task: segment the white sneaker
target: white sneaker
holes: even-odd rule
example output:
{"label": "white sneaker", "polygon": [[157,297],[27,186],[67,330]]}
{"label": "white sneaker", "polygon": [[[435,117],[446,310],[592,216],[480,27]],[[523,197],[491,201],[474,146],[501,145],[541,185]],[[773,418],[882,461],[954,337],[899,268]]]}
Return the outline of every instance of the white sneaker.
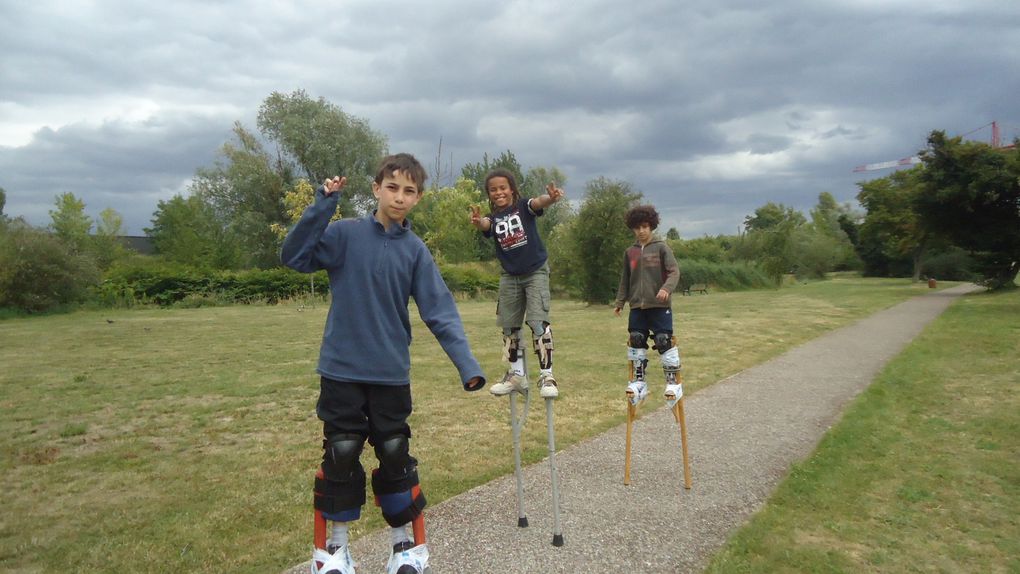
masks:
{"label": "white sneaker", "polygon": [[664,393],[664,397],[669,407],[672,407],[683,397],[682,384],[678,383],[673,384],[667,384]]}
{"label": "white sneaker", "polygon": [[311,564],[311,574],[356,574],[355,567],[356,565],[350,554],[348,546],[341,546],[335,550],[332,554],[316,547],[313,552],[313,558]]}
{"label": "white sneaker", "polygon": [[628,384],[626,391],[628,398],[633,405],[639,405],[648,395],[648,390],[646,382],[642,380],[633,381]]}
{"label": "white sneaker", "polygon": [[545,398],[554,398],[558,397],[558,392],[557,383],[552,374],[546,374],[544,373],[539,376],[540,397]]}
{"label": "white sneaker", "polygon": [[512,371],[508,371],[500,382],[495,384],[490,387],[490,391],[493,395],[500,396],[507,395],[515,391],[524,394],[527,392],[528,382],[526,377],[516,374]]}
{"label": "white sneaker", "polygon": [[411,541],[394,544],[393,551],[387,565],[387,574],[423,574],[428,567],[429,552],[425,543],[415,547]]}

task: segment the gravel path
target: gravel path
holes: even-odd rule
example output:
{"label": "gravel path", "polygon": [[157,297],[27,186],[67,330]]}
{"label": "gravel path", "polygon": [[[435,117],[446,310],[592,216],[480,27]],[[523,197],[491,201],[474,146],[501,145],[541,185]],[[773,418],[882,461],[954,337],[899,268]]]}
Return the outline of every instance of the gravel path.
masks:
{"label": "gravel path", "polygon": [[[883,366],[958,296],[979,288],[966,285],[922,295],[808,342],[779,357],[711,385],[685,399],[693,489],[684,490],[678,425],[661,401],[649,399],[641,408],[646,414],[634,424],[630,486],[622,485],[625,425],[557,453],[564,546],[553,547],[549,464],[545,461],[524,468],[525,506],[530,526],[518,529],[514,475],[498,478],[426,510],[432,573],[699,572],[730,533],[761,507],[792,464],[808,456],[851,398],[867,387]],[[352,542],[352,551],[362,574],[384,572],[390,533],[381,530]],[[537,400],[527,424],[545,425],[544,406]],[[286,574],[308,572],[307,562],[288,570]]]}

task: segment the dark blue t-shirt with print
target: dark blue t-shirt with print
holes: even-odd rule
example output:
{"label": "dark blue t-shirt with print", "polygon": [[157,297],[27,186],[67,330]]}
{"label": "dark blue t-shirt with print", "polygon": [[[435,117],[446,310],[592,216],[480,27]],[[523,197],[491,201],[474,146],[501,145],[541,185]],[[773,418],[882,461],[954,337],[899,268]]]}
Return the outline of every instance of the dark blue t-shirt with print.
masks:
{"label": "dark blue t-shirt with print", "polygon": [[543,210],[531,211],[528,198],[521,198],[516,204],[489,215],[492,225],[489,231],[484,232],[485,237],[494,237],[496,248],[496,253],[505,271],[512,275],[524,275],[541,267],[547,261],[547,253],[538,233],[536,218],[542,215]]}

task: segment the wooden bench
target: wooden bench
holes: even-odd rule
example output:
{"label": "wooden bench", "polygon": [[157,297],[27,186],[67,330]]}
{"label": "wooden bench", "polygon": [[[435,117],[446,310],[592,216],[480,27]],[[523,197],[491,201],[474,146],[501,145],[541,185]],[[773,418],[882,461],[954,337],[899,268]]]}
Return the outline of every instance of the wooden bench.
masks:
{"label": "wooden bench", "polygon": [[708,295],[708,285],[705,283],[692,283],[694,284],[685,285],[682,289],[682,295],[687,296],[692,295],[692,293],[697,292]]}

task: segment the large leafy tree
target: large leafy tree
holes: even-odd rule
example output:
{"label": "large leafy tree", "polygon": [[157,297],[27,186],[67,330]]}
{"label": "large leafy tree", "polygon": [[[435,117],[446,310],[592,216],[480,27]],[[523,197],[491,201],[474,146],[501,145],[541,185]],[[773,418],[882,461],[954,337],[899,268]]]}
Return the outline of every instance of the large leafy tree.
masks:
{"label": "large leafy tree", "polygon": [[791,207],[773,202],[769,202],[755,210],[754,214],[745,217],[744,225],[747,232],[734,247],[734,258],[760,263],[767,273],[778,281],[785,274],[798,273],[797,256],[797,248],[805,243],[801,240],[801,232],[807,221],[803,214]]}
{"label": "large leafy tree", "polygon": [[748,232],[768,230],[782,226],[789,228],[795,228],[806,223],[806,219],[800,212],[793,208],[780,203],[768,202],[763,206],[756,209],[754,214],[745,217],[744,227]]}
{"label": "large leafy tree", "polygon": [[490,159],[487,153],[483,155],[483,161],[462,166],[462,176],[475,182],[477,189],[481,190],[484,197],[485,191],[485,177],[491,169],[502,168],[509,170],[514,176],[522,196],[531,197],[525,191],[531,191],[521,166],[512,151],[508,150],[503,152],[495,159]]}
{"label": "large leafy tree", "polygon": [[480,190],[476,188],[474,181],[462,177],[455,186],[428,190],[411,215],[412,227],[423,240],[437,259],[452,263],[478,261],[483,254],[477,237],[481,235],[469,222],[470,207],[481,203],[482,199]]}
{"label": "large leafy tree", "polygon": [[278,238],[272,226],[286,224],[287,220],[284,198],[287,188],[287,170],[279,168],[257,137],[237,122],[234,127],[235,141],[226,143],[221,149],[222,159],[212,168],[199,168],[190,188],[192,195],[209,204],[221,223],[220,227],[228,232],[238,244],[244,246],[240,263],[244,267],[271,267],[278,264]]}
{"label": "large leafy tree", "polygon": [[117,211],[111,208],[106,208],[100,214],[95,223],[95,233],[92,239],[92,250],[100,269],[107,269],[116,261],[126,256],[127,252],[125,247],[119,238],[122,234],[123,218]]}
{"label": "large leafy tree", "polygon": [[586,184],[586,194],[573,224],[572,235],[576,244],[575,254],[580,258],[579,280],[582,299],[590,303],[607,303],[614,299],[619,283],[624,251],[633,241],[633,233],[625,226],[624,215],[628,209],[638,204],[643,194],[634,190],[629,183],[600,177]]}
{"label": "large leafy tree", "polygon": [[8,217],[4,213],[4,209],[6,201],[6,191],[0,186],[0,224],[4,223]]}
{"label": "large leafy tree", "polygon": [[[818,247],[822,244],[829,244],[834,248],[830,258],[832,264],[831,270],[857,269],[860,267],[860,261],[856,254],[853,240],[849,237],[844,228],[845,222],[852,221],[855,215],[849,204],[840,205],[829,192],[823,192],[819,194],[817,205],[810,211],[811,221],[810,233],[822,236],[824,240],[818,242]],[[817,250],[817,245],[811,247]]]}
{"label": "large leafy tree", "polygon": [[549,237],[554,229],[571,218],[572,214],[571,204],[566,194],[567,182],[566,176],[557,167],[536,167],[528,170],[525,180],[525,184],[521,191],[524,197],[536,197],[547,193],[546,186],[551,183],[565,189],[565,195],[563,199],[545,209],[542,217],[537,219],[537,226],[541,237],[545,238]]}
{"label": "large leafy tree", "polygon": [[924,168],[919,176],[925,191],[916,198],[916,208],[926,228],[945,235],[954,244],[971,251],[977,260],[984,284],[994,289],[1015,287],[1015,280],[1020,267],[1020,145],[1008,150],[997,149],[980,142],[963,142],[961,137],[949,138],[941,130],[930,133],[927,147],[921,155]]}
{"label": "large leafy tree", "polygon": [[[339,107],[322,98],[312,99],[302,89],[288,94],[273,92],[262,104],[258,113],[257,125],[262,135],[276,144],[283,154],[282,161],[293,164],[303,177],[316,184],[329,177],[343,174],[348,180],[340,208],[341,212],[363,212],[375,205],[370,185],[380,160],[387,152],[386,137],[372,130],[366,120],[347,114]],[[291,178],[283,177],[289,184]]]}
{"label": "large leafy tree", "polygon": [[895,172],[889,176],[858,183],[860,190],[856,198],[866,211],[866,215],[859,229],[859,253],[865,264],[865,273],[882,276],[897,275],[910,268],[915,281],[919,278],[924,260],[935,239],[935,235],[923,225],[914,206],[923,189],[920,180],[921,166]]}
{"label": "large leafy tree", "polygon": [[85,203],[70,192],[66,192],[55,198],[55,210],[50,210],[51,222],[50,227],[56,236],[61,240],[75,253],[84,254],[88,252],[90,239],[89,234],[93,224],[91,218],[85,214]]}
{"label": "large leafy tree", "polygon": [[241,263],[240,251],[234,235],[225,228],[222,220],[215,215],[213,206],[196,195],[185,197],[177,195],[169,200],[159,202],[152,220],[152,227],[144,229],[152,239],[155,250],[168,260],[193,266],[226,269],[239,267]]}
{"label": "large leafy tree", "polygon": [[[168,214],[155,214],[154,223],[168,217],[168,224],[161,222],[153,228],[165,235],[160,239],[166,253],[173,253],[174,260],[188,260],[232,267],[270,267],[278,265],[278,250],[284,231],[293,220],[293,208],[311,197],[310,189],[329,176],[344,175],[349,179],[341,200],[340,213],[357,214],[372,205],[371,182],[380,159],[386,152],[385,137],[369,129],[367,121],[346,114],[337,106],[321,98],[315,100],[299,89],[291,94],[272,93],[263,103],[258,112],[258,135],[237,122],[234,126],[232,140],[224,144],[215,165],[198,169],[189,191],[195,200],[184,203],[183,199],[163,206],[175,213],[186,208],[199,214],[196,225],[183,226]],[[187,228],[187,237],[178,241],[167,238],[163,229]],[[180,251],[188,246],[200,250],[190,256]],[[275,145],[275,149],[267,149],[266,141]],[[206,221],[210,215],[216,224]]]}

